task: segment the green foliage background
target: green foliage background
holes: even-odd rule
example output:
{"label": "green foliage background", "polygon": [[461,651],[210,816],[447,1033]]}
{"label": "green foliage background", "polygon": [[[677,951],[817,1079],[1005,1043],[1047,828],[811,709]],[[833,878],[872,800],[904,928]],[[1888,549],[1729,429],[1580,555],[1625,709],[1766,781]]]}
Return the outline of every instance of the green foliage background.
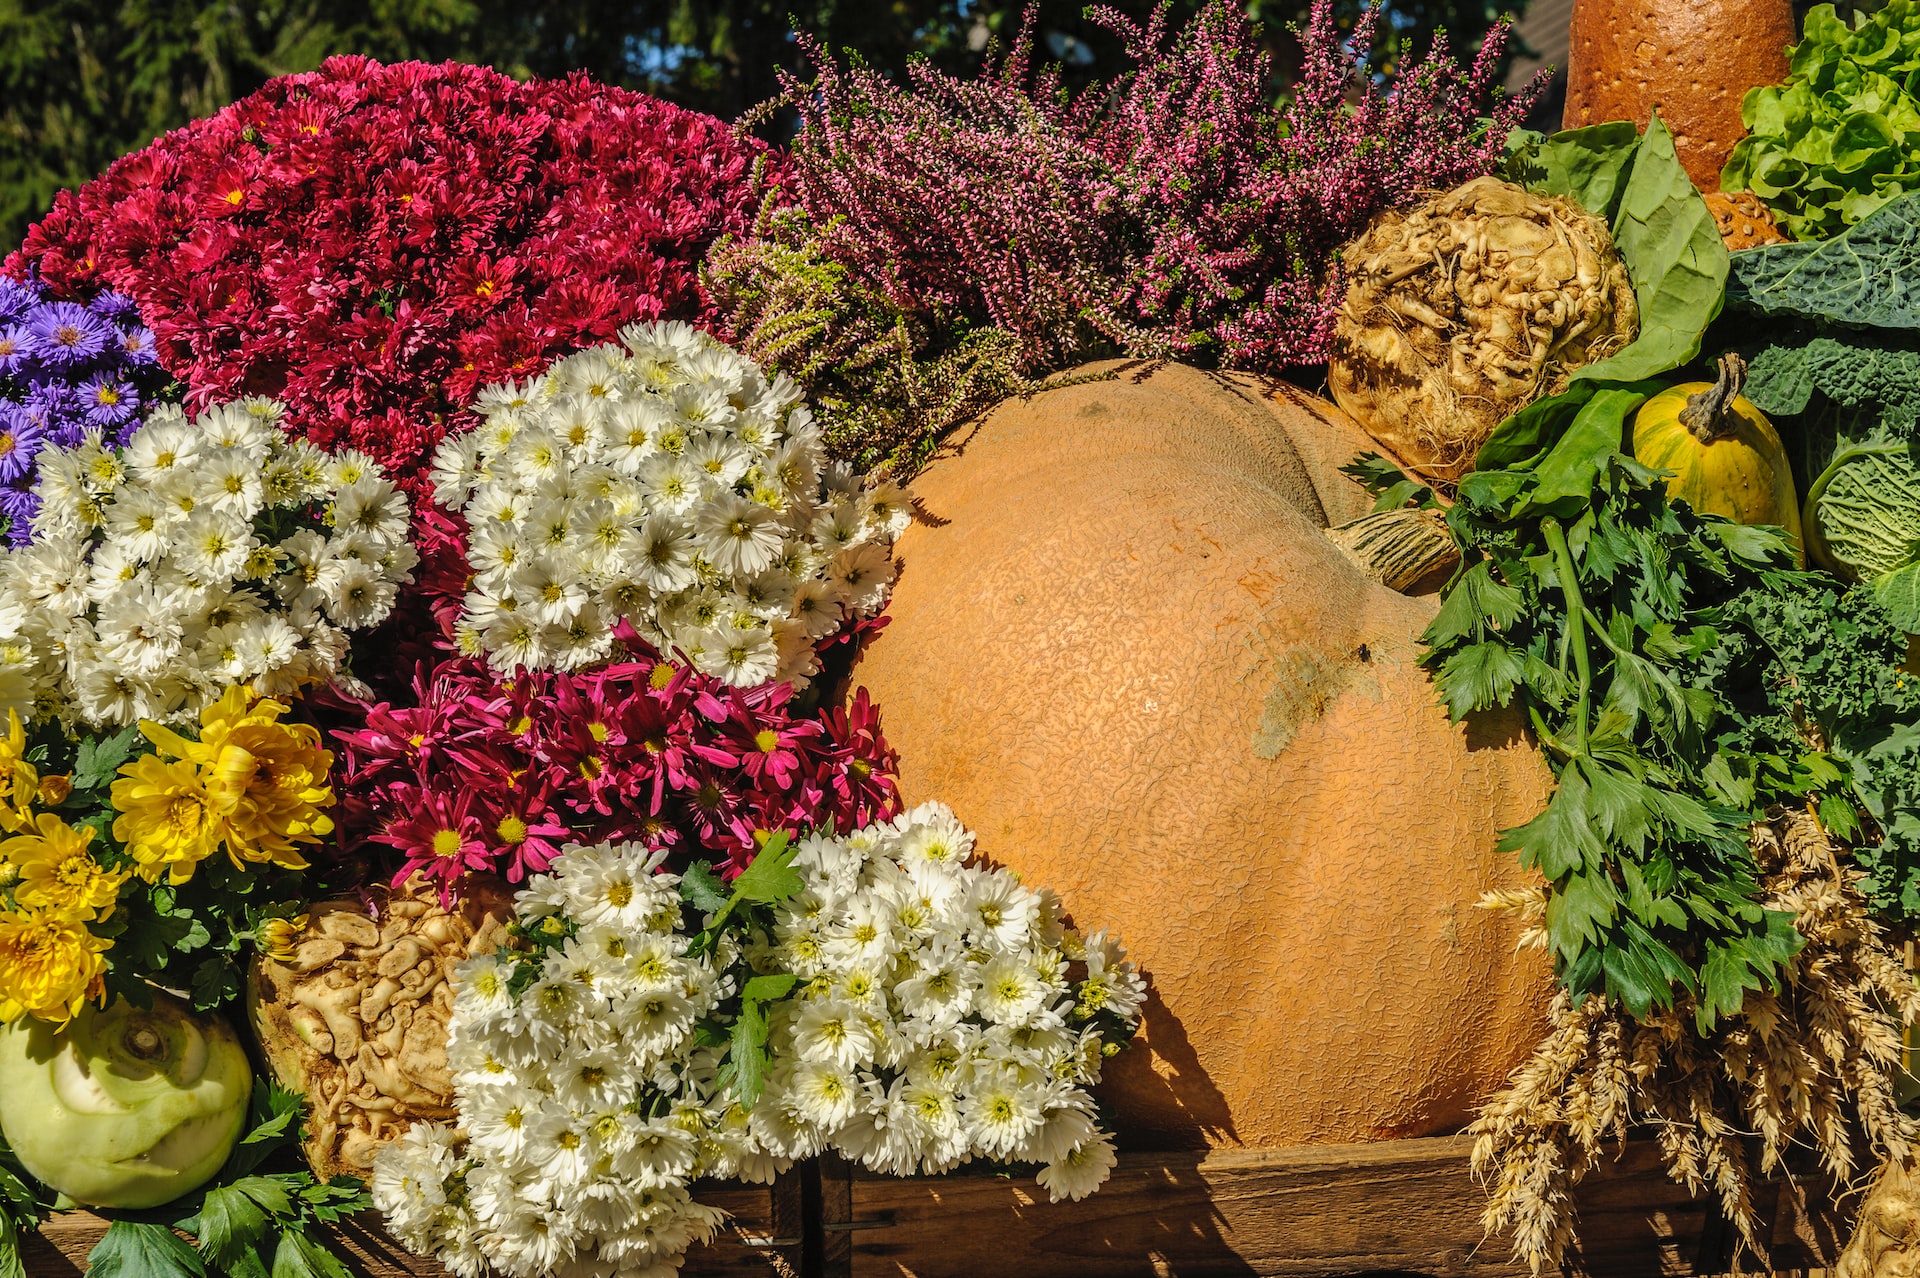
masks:
{"label": "green foliage background", "polygon": [[[489,64],[518,77],[559,75],[577,69],[731,119],[774,93],[776,68],[801,69],[801,53],[788,33],[796,26],[895,72],[919,53],[952,70],[978,66],[990,37],[1010,38],[1018,29],[1025,0],[569,0],[532,4],[502,0],[0,0],[0,251],[11,250],[61,187],[76,186],[149,139],[247,95],[272,76],[310,69],[334,53],[362,53],[383,59],[459,60]],[[1405,53],[1422,52],[1436,28],[1446,28],[1460,46],[1477,39],[1502,10],[1525,7],[1482,0],[1389,0],[1384,70]],[[1079,0],[1036,0],[1040,53],[1065,63],[1071,83],[1109,73],[1120,65],[1118,44],[1086,19]],[[1284,67],[1293,47],[1286,28],[1304,18],[1309,0],[1248,0]],[[1154,0],[1115,0],[1115,7],[1140,17]],[[1198,8],[1198,0],[1172,0],[1176,20]],[[1344,20],[1351,21],[1362,0],[1338,0]]]}

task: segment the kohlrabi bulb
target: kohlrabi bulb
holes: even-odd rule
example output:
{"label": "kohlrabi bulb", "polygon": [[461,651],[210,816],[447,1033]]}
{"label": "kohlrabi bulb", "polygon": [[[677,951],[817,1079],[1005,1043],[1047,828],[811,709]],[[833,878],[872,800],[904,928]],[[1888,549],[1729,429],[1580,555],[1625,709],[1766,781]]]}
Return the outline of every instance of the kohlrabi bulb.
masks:
{"label": "kohlrabi bulb", "polygon": [[103,1012],[87,1006],[64,1028],[29,1018],[0,1030],[0,1131],[27,1171],[78,1204],[142,1210],[168,1203],[200,1187],[222,1167],[245,1125],[252,1078],[249,1061],[234,1031],[220,1017],[195,1015],[177,1001],[157,992],[150,1010],[121,1001]]}

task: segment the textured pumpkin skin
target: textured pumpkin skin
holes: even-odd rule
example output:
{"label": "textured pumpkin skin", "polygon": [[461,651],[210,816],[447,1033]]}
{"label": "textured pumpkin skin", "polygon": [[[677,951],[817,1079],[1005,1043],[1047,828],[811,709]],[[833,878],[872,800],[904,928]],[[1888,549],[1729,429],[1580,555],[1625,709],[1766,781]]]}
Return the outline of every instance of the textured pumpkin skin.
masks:
{"label": "textured pumpkin skin", "polygon": [[982,854],[1059,893],[1077,926],[1119,934],[1153,982],[1143,1038],[1109,1063],[1100,1096],[1118,1110],[1121,1139],[1137,1147],[1271,1146],[1409,1137],[1456,1131],[1541,1037],[1551,972],[1538,952],[1515,953],[1516,922],[1473,906],[1483,891],[1528,882],[1494,834],[1539,812],[1551,781],[1537,754],[1516,735],[1485,741],[1449,724],[1415,658],[1435,600],[1402,596],[1364,579],[1320,530],[1368,510],[1366,495],[1336,469],[1370,444],[1340,411],[1297,390],[1271,401],[1249,382],[1174,366],[1008,402],[913,484],[923,518],[904,536],[890,622],[854,674],[878,699],[909,803],[941,798],[977,833]]}
{"label": "textured pumpkin skin", "polygon": [[1644,129],[1655,109],[1673,134],[1677,155],[1695,184],[1703,191],[1719,190],[1719,174],[1734,145],[1746,133],[1740,117],[1741,101],[1748,88],[1782,82],[1788,73],[1787,47],[1798,39],[1790,0],[1576,0],[1571,25],[1564,127],[1573,128],[1628,118]]}
{"label": "textured pumpkin skin", "polygon": [[1667,485],[1668,498],[1686,501],[1695,511],[1721,515],[1738,523],[1781,525],[1791,533],[1803,565],[1800,510],[1788,459],[1779,437],[1765,416],[1742,396],[1732,402],[1733,434],[1702,445],[1678,418],[1689,396],[1712,389],[1710,382],[1680,384],[1649,399],[1635,414],[1632,438],[1633,456],[1647,466],[1676,472]]}

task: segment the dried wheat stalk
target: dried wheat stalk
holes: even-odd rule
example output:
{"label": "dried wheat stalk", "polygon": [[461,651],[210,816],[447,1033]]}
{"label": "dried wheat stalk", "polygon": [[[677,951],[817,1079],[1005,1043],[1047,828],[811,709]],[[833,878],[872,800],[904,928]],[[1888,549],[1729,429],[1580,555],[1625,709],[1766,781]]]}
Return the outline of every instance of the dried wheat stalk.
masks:
{"label": "dried wheat stalk", "polygon": [[[1473,1166],[1491,1192],[1482,1220],[1489,1232],[1511,1232],[1514,1253],[1538,1274],[1559,1267],[1576,1228],[1572,1188],[1600,1161],[1606,1142],[1623,1143],[1630,1122],[1653,1127],[1671,1178],[1697,1193],[1714,1192],[1747,1250],[1765,1254],[1752,1199],[1746,1140],[1757,1136],[1762,1176],[1778,1165],[1791,1145],[1811,1147],[1838,1182],[1859,1174],[1858,1151],[1903,1161],[1911,1155],[1920,1129],[1894,1102],[1905,1025],[1920,1015],[1920,992],[1856,889],[1857,873],[1842,867],[1825,832],[1809,813],[1791,810],[1755,828],[1753,837],[1766,906],[1792,913],[1806,943],[1790,964],[1780,992],[1749,994],[1741,1013],[1700,1038],[1689,998],[1641,1022],[1604,998],[1587,998],[1577,1009],[1564,991],[1552,1003],[1550,1035],[1474,1122]],[[1545,891],[1488,898],[1485,905],[1543,914]],[[1544,945],[1544,934],[1536,922],[1523,943]]]}

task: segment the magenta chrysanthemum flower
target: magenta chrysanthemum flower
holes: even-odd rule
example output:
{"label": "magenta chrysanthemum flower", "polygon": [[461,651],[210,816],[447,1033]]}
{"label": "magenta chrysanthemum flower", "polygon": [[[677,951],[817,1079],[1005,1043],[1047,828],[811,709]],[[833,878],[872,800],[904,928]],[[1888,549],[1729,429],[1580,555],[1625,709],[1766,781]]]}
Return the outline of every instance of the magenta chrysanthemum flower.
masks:
{"label": "magenta chrysanthemum flower", "polygon": [[477,796],[471,789],[454,793],[432,788],[413,791],[410,802],[401,807],[373,838],[399,849],[407,859],[392,881],[398,887],[417,871],[447,889],[468,872],[491,868],[480,821],[472,810]]}
{"label": "magenta chrysanthemum flower", "polygon": [[545,868],[566,842],[634,841],[692,856],[708,855],[731,874],[746,866],[770,832],[852,828],[894,813],[893,761],[864,693],[850,707],[814,718],[794,712],[790,684],[739,690],[667,660],[630,637],[631,658],[586,673],[532,672],[503,685],[482,660],[448,658],[415,682],[415,706],[359,706],[360,727],[335,733],[343,748],[341,831],[350,851],[371,842],[397,848],[405,857],[401,876],[420,868],[447,883],[466,869],[485,868],[515,881]]}

